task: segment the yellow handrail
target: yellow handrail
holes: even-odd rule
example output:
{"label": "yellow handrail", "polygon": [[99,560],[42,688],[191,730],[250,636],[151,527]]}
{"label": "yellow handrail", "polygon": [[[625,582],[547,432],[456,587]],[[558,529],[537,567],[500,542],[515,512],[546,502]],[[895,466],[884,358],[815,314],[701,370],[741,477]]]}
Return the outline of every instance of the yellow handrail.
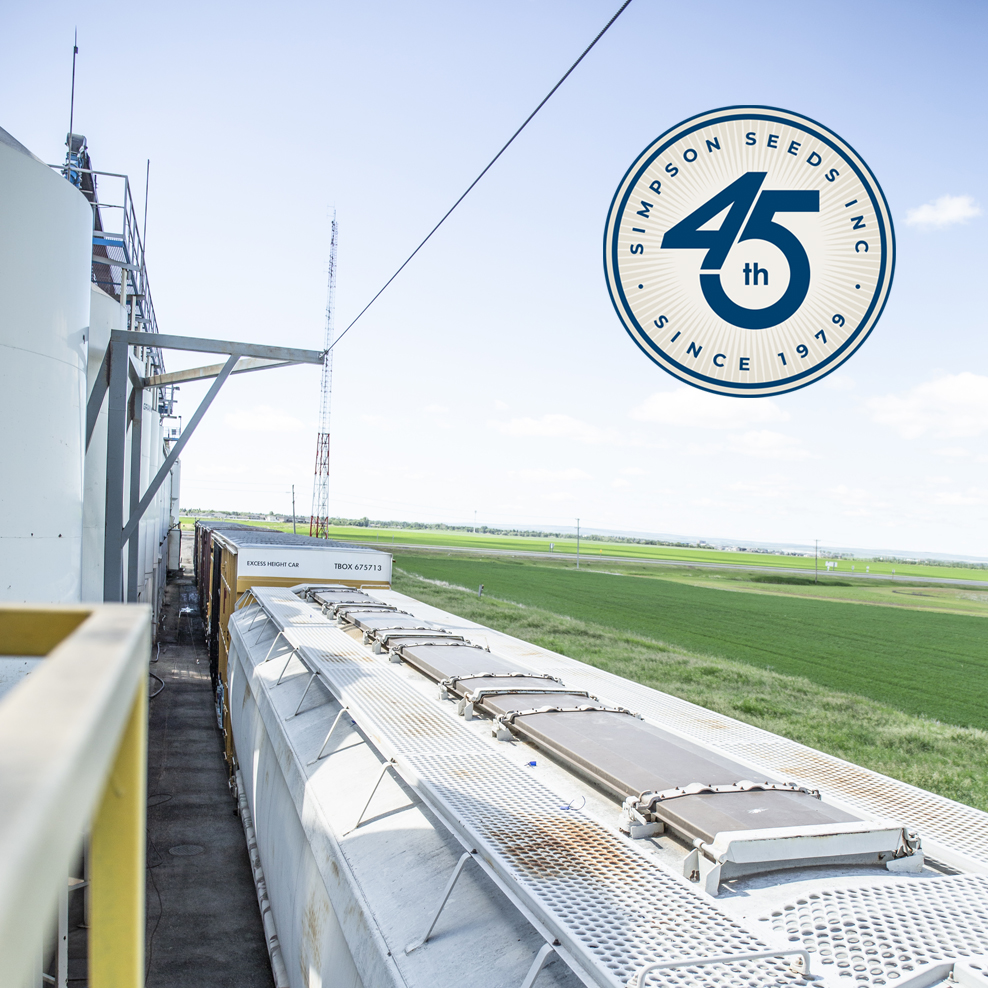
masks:
{"label": "yellow handrail", "polygon": [[150,609],[143,605],[109,605],[78,607],[0,605],[0,655],[46,655],[43,663],[0,700],[0,984],[20,985],[37,976],[38,958],[60,893],[78,857],[85,832],[91,832],[89,971],[91,988],[139,988],[143,983],[147,709],[147,663],[150,653]]}
{"label": "yellow handrail", "polygon": [[94,988],[143,985],[144,974],[146,809],[147,695],[147,677],[143,677],[92,827],[90,850],[90,878],[91,888],[89,962],[89,983]]}

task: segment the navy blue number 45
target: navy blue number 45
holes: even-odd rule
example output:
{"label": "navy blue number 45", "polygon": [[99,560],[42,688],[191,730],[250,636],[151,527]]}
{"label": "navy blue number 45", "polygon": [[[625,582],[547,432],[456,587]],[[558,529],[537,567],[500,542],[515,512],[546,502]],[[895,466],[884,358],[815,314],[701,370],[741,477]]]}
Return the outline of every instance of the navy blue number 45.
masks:
{"label": "navy blue number 45", "polygon": [[[805,299],[810,283],[810,264],[805,250],[798,239],[789,229],[774,221],[775,214],[787,212],[819,212],[819,192],[815,190],[760,190],[767,172],[748,172],[706,202],[665,233],[661,246],[665,249],[706,249],[706,254],[701,265],[700,283],[705,299],[713,311],[728,323],[743,328],[757,330],[777,325],[793,315]],[[789,285],[780,299],[766,307],[754,309],[735,304],[724,292],[719,273],[735,241],[760,240],[773,244],[785,255],[790,271]],[[717,231],[706,231],[698,229],[729,206],[730,210]],[[741,226],[750,209],[751,214],[742,231]]]}

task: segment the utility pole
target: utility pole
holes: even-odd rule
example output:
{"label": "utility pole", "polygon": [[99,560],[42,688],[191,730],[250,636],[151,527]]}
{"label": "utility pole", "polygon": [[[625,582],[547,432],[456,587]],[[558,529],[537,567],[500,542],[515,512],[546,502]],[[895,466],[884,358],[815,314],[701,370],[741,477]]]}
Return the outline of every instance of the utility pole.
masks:
{"label": "utility pole", "polygon": [[294,483],[291,488],[292,498],[292,514],[293,534],[297,534],[296,529],[296,519],[295,496]]}
{"label": "utility pole", "polygon": [[581,519],[577,518],[577,558],[576,567],[578,571],[580,567],[580,520]]}
{"label": "utility pole", "polygon": [[818,581],[818,540],[815,540],[815,577],[814,582],[817,583]]}

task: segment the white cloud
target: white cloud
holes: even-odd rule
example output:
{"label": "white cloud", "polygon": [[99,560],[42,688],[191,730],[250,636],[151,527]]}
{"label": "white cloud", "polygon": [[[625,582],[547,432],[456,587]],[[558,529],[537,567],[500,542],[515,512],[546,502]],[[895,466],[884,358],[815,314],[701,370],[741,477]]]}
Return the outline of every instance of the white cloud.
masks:
{"label": "white cloud", "polygon": [[561,439],[569,439],[592,444],[620,441],[620,437],[612,430],[604,430],[567,415],[559,414],[545,414],[540,419],[526,418],[515,418],[506,423],[493,421],[492,425],[504,435]]}
{"label": "white cloud", "polygon": [[802,448],[800,439],[769,430],[753,430],[744,433],[739,440],[732,442],[731,448],[746,455],[764,458],[793,460],[809,458],[809,452]]}
{"label": "white cloud", "polygon": [[728,489],[737,493],[759,499],[789,499],[797,495],[800,491],[799,487],[794,486],[789,475],[775,474],[749,481],[739,481],[731,484]]}
{"label": "white cloud", "polygon": [[933,498],[933,504],[949,506],[971,506],[983,503],[984,498],[975,493],[971,492],[965,494],[958,491],[943,491],[935,494]]}
{"label": "white cloud", "polygon": [[689,455],[704,458],[719,457],[725,454],[740,454],[744,456],[766,459],[793,460],[805,460],[813,455],[802,447],[801,440],[772,430],[750,430],[740,435],[734,434],[726,436],[723,441],[698,444],[694,443],[687,445],[686,450]]}
{"label": "white cloud", "polygon": [[234,413],[225,414],[224,420],[227,427],[235,430],[265,433],[297,432],[305,429],[306,425],[300,420],[279,409],[264,405],[260,405],[249,409],[242,409]]}
{"label": "white cloud", "polygon": [[941,437],[975,437],[988,430],[988,377],[967,372],[946,376],[919,385],[901,395],[888,395],[872,399],[867,403],[875,422],[895,428],[904,438],[916,438],[928,433]]}
{"label": "white cloud", "polygon": [[627,476],[644,476],[647,472],[640,467],[634,466],[623,468],[621,473]]}
{"label": "white cloud", "polygon": [[687,386],[668,392],[659,392],[652,395],[631,411],[631,417],[637,420],[667,425],[686,426],[714,429],[734,429],[785,421],[790,417],[771,399],[742,399],[712,394]]}
{"label": "white cloud", "polygon": [[505,411],[509,409],[509,405],[501,400],[495,400],[494,405],[495,409],[499,411]]}
{"label": "white cloud", "polygon": [[869,517],[878,512],[883,512],[883,520],[887,523],[894,513],[887,510],[889,506],[887,502],[880,499],[869,490],[861,488],[852,488],[842,484],[827,490],[830,499],[838,504],[843,509],[842,513],[847,517]]}
{"label": "white cloud", "polygon": [[424,413],[430,418],[430,427],[448,430],[452,427],[448,417],[450,409],[440,404],[430,404],[424,407]]}
{"label": "white cloud", "polygon": [[524,480],[553,482],[592,479],[588,473],[578,468],[571,468],[563,470],[552,470],[540,468],[510,472],[510,475]]}
{"label": "white cloud", "polygon": [[844,504],[853,504],[872,503],[873,499],[872,494],[865,489],[859,488],[851,488],[843,484],[831,488],[827,492]]}
{"label": "white cloud", "polygon": [[611,484],[612,488],[619,489],[626,488],[630,486],[630,482],[623,478],[615,478]]}
{"label": "white cloud", "polygon": [[969,451],[962,447],[945,447],[931,451],[936,455],[956,459],[966,458],[970,456]]}
{"label": "white cloud", "polygon": [[825,378],[822,383],[827,388],[832,390],[843,391],[853,390],[856,385],[854,380],[846,375],[841,374],[836,376],[832,375]]}
{"label": "white cloud", "polygon": [[981,215],[981,208],[970,195],[958,196],[944,195],[933,201],[907,211],[906,224],[926,228],[934,227],[940,228],[966,222],[971,218]]}

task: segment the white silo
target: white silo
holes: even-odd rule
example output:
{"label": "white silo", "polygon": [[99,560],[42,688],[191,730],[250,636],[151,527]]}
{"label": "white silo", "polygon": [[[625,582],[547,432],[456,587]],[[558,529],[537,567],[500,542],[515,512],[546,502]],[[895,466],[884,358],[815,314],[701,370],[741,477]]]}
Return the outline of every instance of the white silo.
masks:
{"label": "white silo", "polygon": [[0,423],[0,601],[72,602],[80,599],[87,343],[89,321],[93,210],[83,194],[0,128]]}
{"label": "white silo", "polygon": [[[82,600],[93,602],[103,601],[103,581],[108,401],[104,399],[85,457],[85,482],[82,560]],[[113,330],[127,328],[127,319],[124,307],[112,296],[93,283],[91,289],[87,394],[94,385]]]}
{"label": "white silo", "polygon": [[177,570],[181,568],[181,539],[180,514],[181,478],[181,459],[175,462],[171,472],[170,495],[170,507],[168,515],[167,548],[167,570]]}

